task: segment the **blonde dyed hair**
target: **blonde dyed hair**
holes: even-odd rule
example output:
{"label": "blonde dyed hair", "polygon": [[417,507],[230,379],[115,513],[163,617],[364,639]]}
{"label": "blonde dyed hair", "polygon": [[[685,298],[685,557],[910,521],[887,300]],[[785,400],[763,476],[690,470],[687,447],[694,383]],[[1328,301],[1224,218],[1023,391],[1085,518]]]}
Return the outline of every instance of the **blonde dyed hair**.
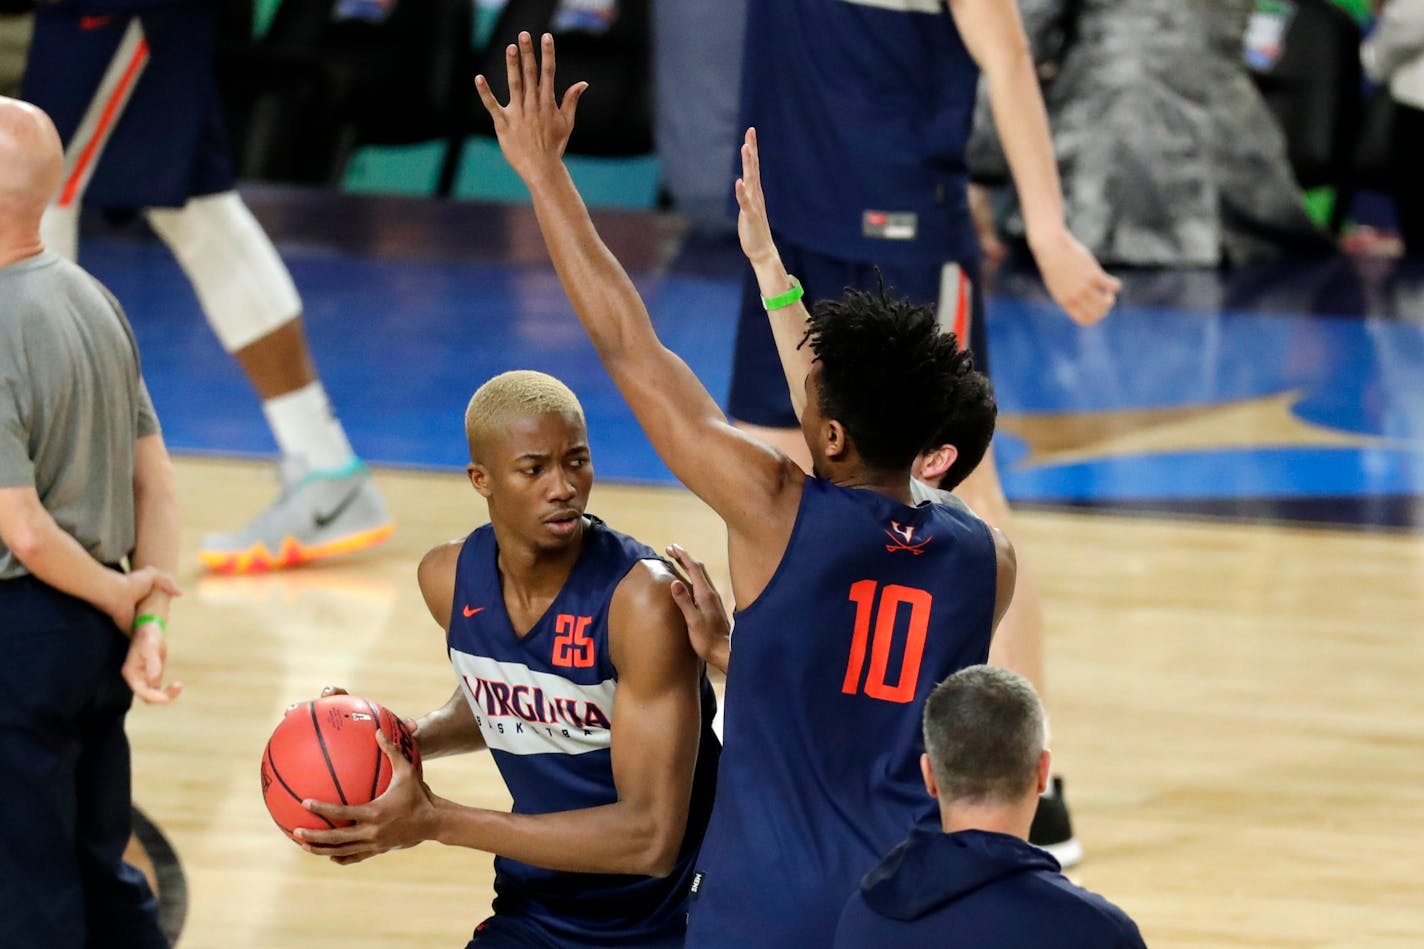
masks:
{"label": "blonde dyed hair", "polygon": [[580,424],[586,425],[583,409],[577,397],[569,387],[553,376],[532,370],[514,370],[495,376],[482,385],[470,399],[465,414],[465,428],[472,461],[479,463],[480,446],[487,445],[490,437],[503,431],[514,422],[528,417],[554,414],[576,417]]}

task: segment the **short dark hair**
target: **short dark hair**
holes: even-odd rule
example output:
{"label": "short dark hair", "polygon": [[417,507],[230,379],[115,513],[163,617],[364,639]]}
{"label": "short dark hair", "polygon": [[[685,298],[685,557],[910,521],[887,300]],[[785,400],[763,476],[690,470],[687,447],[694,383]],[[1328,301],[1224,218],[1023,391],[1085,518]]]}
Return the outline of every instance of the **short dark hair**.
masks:
{"label": "short dark hair", "polygon": [[992,384],[986,375],[973,369],[972,353],[967,353],[970,357],[967,370],[960,380],[954,404],[939,431],[927,447],[931,450],[945,444],[953,445],[958,450],[955,460],[941,477],[937,487],[949,491],[958,486],[982,461],[991,443],[997,420],[997,405]]}
{"label": "short dark hair", "polygon": [[959,350],[953,333],[941,333],[933,309],[888,294],[883,284],[875,291],[848,289],[837,299],[822,299],[813,306],[806,336],[821,367],[819,408],[824,416],[839,420],[867,465],[888,470],[907,468],[946,426],[946,419],[958,417],[965,399],[981,399],[986,379],[973,371],[972,356]]}
{"label": "short dark hair", "polygon": [[1016,801],[1036,786],[1039,758],[1047,742],[1047,724],[1041,703],[1029,680],[1007,669],[978,664],[959,670],[935,687],[926,702],[923,714],[923,737],[942,800],[981,803],[1006,803]]}

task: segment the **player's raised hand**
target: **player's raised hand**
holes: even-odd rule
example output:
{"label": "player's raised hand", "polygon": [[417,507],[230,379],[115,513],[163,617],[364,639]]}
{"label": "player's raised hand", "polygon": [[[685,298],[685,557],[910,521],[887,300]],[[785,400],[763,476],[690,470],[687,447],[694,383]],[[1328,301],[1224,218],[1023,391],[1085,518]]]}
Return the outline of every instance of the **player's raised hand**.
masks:
{"label": "player's raised hand", "polygon": [[1095,258],[1067,229],[1057,231],[1044,242],[1030,245],[1049,294],[1078,325],[1091,325],[1105,317],[1115,304],[1122,282],[1106,273]]}
{"label": "player's raised hand", "polygon": [[306,808],[336,824],[355,820],[354,825],[325,830],[299,829],[294,832],[304,849],[343,865],[358,862],[392,850],[408,848],[435,837],[437,826],[437,800],[416,768],[382,730],[376,730],[376,741],[389,760],[392,768],[392,780],[384,793],[368,804],[356,806],[345,806],[310,800],[302,802]]}
{"label": "player's raised hand", "polygon": [[755,128],[748,128],[741,149],[742,176],[736,180],[734,188],[739,210],[737,230],[743,252],[753,265],[772,260],[778,256],[771,233],[760,176],[758,145]]}
{"label": "player's raised hand", "polygon": [[720,594],[712,582],[703,563],[695,559],[681,545],[672,545],[665,550],[687,579],[674,581],[670,588],[674,601],[683,614],[694,651],[707,663],[725,673],[727,668],[730,649],[730,621]]}
{"label": "player's raised hand", "polygon": [[506,65],[510,99],[508,105],[500,106],[483,75],[477,76],[475,82],[481,101],[491,116],[502,151],[514,170],[528,183],[559,164],[573,128],[578,101],[589,84],[585,82],[576,83],[565,92],[562,103],[555,102],[555,50],[552,34],[545,33],[541,38],[541,50],[537,61],[531,35],[521,31],[517,43],[506,48]]}

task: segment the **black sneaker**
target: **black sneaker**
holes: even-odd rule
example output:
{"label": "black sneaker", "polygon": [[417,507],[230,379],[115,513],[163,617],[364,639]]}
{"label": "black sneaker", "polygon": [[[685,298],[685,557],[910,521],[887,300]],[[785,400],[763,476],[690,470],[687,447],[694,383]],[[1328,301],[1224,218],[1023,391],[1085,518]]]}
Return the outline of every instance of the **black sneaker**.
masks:
{"label": "black sneaker", "polygon": [[1029,842],[1047,851],[1055,857],[1064,869],[1074,866],[1083,859],[1083,847],[1074,835],[1068,810],[1063,794],[1063,780],[1055,775],[1051,780],[1051,790],[1040,797],[1029,835]]}

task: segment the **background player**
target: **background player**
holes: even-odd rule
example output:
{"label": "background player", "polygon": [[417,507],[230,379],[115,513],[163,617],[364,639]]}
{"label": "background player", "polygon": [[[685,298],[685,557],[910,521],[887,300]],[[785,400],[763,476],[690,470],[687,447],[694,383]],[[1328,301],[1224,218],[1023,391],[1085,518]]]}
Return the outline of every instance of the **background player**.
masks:
{"label": "background player", "polygon": [[[59,137],[43,113],[27,104],[0,96],[0,358],[0,644],[7,658],[0,668],[0,763],[5,785],[0,825],[0,940],[4,945],[64,949],[102,945],[166,948],[152,895],[140,872],[122,861],[131,822],[129,750],[123,723],[134,696],[163,705],[177,696],[182,686],[162,684],[166,655],[163,634],[179,551],[179,518],[173,473],[141,374],[133,334],[118,305],[94,279],[43,247],[40,216],[59,184],[62,159]],[[132,573],[117,566],[128,557]]]}
{"label": "background player", "polygon": [[[964,392],[983,385],[951,338],[939,334],[933,312],[880,294],[854,293],[817,309],[810,324],[817,369],[808,377],[804,430],[819,477],[809,477],[790,458],[734,429],[684,363],[660,343],[631,280],[601,241],[561,159],[584,83],[576,84],[555,103],[553,37],[542,38],[542,70],[527,32],[506,53],[511,104],[500,107],[482,76],[476,82],[507,159],[527,185],[559,278],[602,361],[656,449],[677,477],[718,513],[728,527],[731,582],[740,612],[736,659],[728,668],[726,746],[691,913],[687,942],[693,946],[828,946],[840,908],[855,879],[910,826],[933,817],[919,788],[917,708],[937,678],[987,657],[993,626],[1011,597],[1014,571],[1010,544],[976,518],[938,504],[911,507],[910,464]],[[784,271],[778,293],[795,292]]]}
{"label": "background player", "polygon": [[977,665],[957,672],[935,687],[922,712],[925,753],[920,759],[925,787],[939,805],[940,828],[914,830],[865,879],[846,905],[836,934],[835,949],[941,949],[945,947],[1036,947],[1040,949],[1145,949],[1138,927],[1119,907],[1063,878],[1055,859],[1024,841],[1051,771],[1045,713],[1028,680],[1007,669]]}
{"label": "background player", "polygon": [[[811,301],[835,295],[844,287],[874,288],[881,274],[895,293],[938,307],[973,351],[978,370],[990,372],[979,275],[980,247],[968,205],[965,155],[981,68],[995,121],[1022,205],[1030,248],[1049,292],[1076,322],[1090,325],[1110,311],[1120,286],[1066,229],[1058,174],[1037,75],[1014,0],[750,0],[743,61],[742,124],[763,134],[766,178],[774,183],[766,198],[778,246],[788,269],[799,276]],[[774,365],[755,280],[744,283],[729,405],[729,415],[804,464],[809,463]],[[1043,692],[1042,606],[1034,577],[1021,562],[1013,605],[994,641],[994,661],[1023,673]],[[957,491],[988,522],[1009,531],[1012,520],[991,451]],[[1068,863],[1079,855],[1061,798],[1053,798],[1035,840],[1056,844]]]}
{"label": "background player", "polygon": [[448,631],[448,651],[461,684],[445,707],[418,721],[416,735],[424,758],[489,747],[515,802],[513,815],[468,808],[434,797],[395,748],[389,750],[396,774],[388,793],[364,808],[310,805],[318,814],[361,822],[353,829],[303,833],[310,850],[348,862],[428,839],[497,853],[495,915],[477,929],[471,946],[681,946],[694,859],[707,823],[720,748],[711,728],[716,702],[667,589],[674,577],[652,550],[584,513],[593,476],[583,411],[571,390],[541,372],[518,371],[497,376],[475,392],[466,414],[471,483],[488,502],[491,524],[428,552],[419,569],[420,586],[433,617]]}
{"label": "background player", "polygon": [[120,210],[146,209],[147,220],[180,262],[217,337],[240,365],[263,402],[263,410],[281,453],[282,492],[276,502],[242,530],[203,538],[198,557],[208,568],[229,572],[271,569],[362,549],[386,539],[395,526],[363,463],[357,458],[315,372],[301,324],[302,305],[289,274],[266,235],[235,192],[213,71],[217,5],[206,0],[58,0],[38,6],[23,95],[52,115],[66,145],[63,183],[43,222],[46,244],[64,256],[75,259],[80,204]]}

